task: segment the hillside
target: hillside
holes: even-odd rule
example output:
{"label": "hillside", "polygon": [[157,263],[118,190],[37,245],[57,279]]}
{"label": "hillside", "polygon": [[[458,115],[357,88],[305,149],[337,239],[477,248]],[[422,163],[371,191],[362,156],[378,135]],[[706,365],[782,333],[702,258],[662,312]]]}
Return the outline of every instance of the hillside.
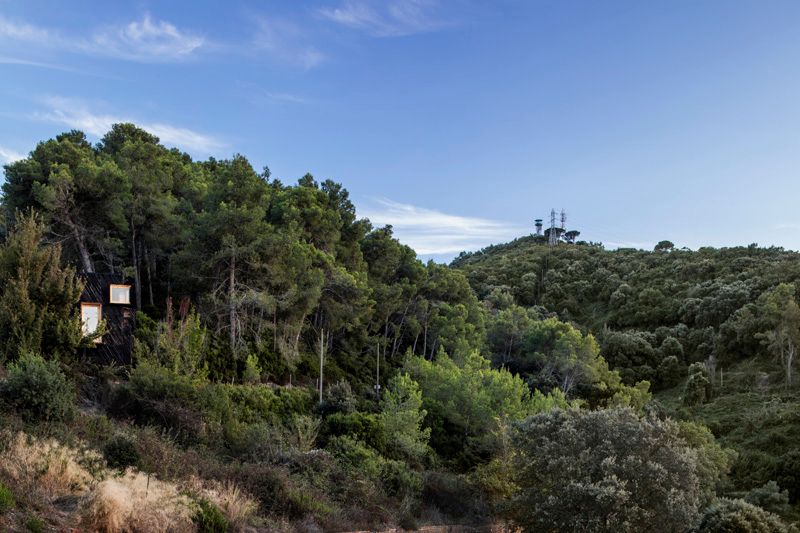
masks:
{"label": "hillside", "polygon": [[[547,310],[597,337],[603,357],[630,383],[640,379],[650,380],[661,408],[676,418],[698,421],[708,426],[722,445],[738,452],[730,473],[728,492],[742,494],[772,480],[788,491],[791,503],[798,502],[797,466],[800,401],[800,388],[785,370],[794,366],[774,340],[784,334],[787,342],[796,335],[797,321],[796,305],[800,260],[798,253],[777,248],[741,247],[717,249],[644,251],[628,249],[606,250],[596,245],[561,245],[551,248],[534,237],[523,237],[512,242],[458,257],[451,265],[464,272],[480,298],[492,302],[509,293],[518,306]],[[688,399],[687,372],[692,364],[701,363],[707,388],[698,399]],[[495,311],[497,326],[488,320],[486,330],[506,334],[501,311]],[[515,360],[494,347],[494,360],[505,358],[512,368]],[[525,347],[515,357],[524,357]]]}
{"label": "hillside", "polygon": [[95,145],[76,130],[39,143],[26,158],[4,167],[0,253],[0,529],[15,531],[80,530],[111,532],[188,531],[343,531],[454,525],[496,531],[651,531],[720,531],[716,525],[745,520],[759,531],[792,531],[796,456],[791,354],[800,341],[796,254],[774,249],[607,251],[590,244],[562,244],[552,250],[530,238],[459,257],[451,267],[423,262],[387,228],[358,217],[343,185],[306,174],[292,186],[253,168],[244,156],[196,161],[132,124],[117,124]]}

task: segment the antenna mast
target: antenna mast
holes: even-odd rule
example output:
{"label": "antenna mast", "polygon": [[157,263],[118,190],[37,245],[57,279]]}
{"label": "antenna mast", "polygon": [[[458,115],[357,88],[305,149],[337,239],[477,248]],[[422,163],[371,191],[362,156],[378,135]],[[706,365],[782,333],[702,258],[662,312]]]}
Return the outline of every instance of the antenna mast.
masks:
{"label": "antenna mast", "polygon": [[[556,213],[554,209],[551,209],[550,220],[550,225],[548,237],[548,243],[551,247],[556,245],[558,237],[557,238],[556,223]],[[562,210],[562,219],[564,216]]]}

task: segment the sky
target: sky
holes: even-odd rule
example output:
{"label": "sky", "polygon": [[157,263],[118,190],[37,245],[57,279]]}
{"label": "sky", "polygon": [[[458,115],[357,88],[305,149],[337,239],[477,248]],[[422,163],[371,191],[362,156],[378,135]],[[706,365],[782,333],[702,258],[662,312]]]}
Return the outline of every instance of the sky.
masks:
{"label": "sky", "polygon": [[0,164],[24,157],[38,142],[78,128],[97,141],[114,122],[132,121],[199,159],[245,154],[257,170],[268,165],[274,177],[291,184],[308,171],[320,180],[335,179],[347,187],[359,213],[377,225],[392,224],[396,235],[425,258],[447,260],[458,253],[532,233],[534,218],[548,218],[551,208],[567,211],[567,228],[581,231],[581,238],[614,246],[649,248],[664,238],[687,248],[756,244],[800,248],[800,1],[579,0],[366,0],[178,2],[0,1]]}

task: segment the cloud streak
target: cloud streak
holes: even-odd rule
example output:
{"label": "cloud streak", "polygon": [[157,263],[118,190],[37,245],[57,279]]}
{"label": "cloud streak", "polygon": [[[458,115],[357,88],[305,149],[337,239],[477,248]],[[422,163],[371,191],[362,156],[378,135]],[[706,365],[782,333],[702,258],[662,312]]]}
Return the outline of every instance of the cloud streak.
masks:
{"label": "cloud streak", "polygon": [[[133,21],[123,25],[109,25],[95,29],[89,37],[66,36],[53,29],[36,26],[25,22],[13,21],[0,15],[0,40],[21,42],[36,47],[81,54],[114,58],[142,62],[164,62],[186,60],[205,44],[205,39],[201,36],[179,28],[168,22],[153,19],[149,14],[145,14],[141,20]],[[47,67],[49,65],[30,61],[27,64]]]}
{"label": "cloud streak", "polygon": [[18,160],[24,159],[25,155],[5,147],[0,146],[0,164],[6,164],[11,163]]}
{"label": "cloud streak", "polygon": [[225,146],[223,142],[211,136],[193,130],[159,122],[149,122],[136,120],[129,117],[110,114],[100,114],[91,111],[82,101],[60,97],[48,97],[43,102],[50,108],[46,111],[34,113],[34,118],[46,121],[65,125],[69,127],[81,130],[96,137],[101,137],[110,130],[112,125],[117,123],[132,122],[149,132],[157,136],[165,144],[172,145],[199,155],[209,155],[217,152]]}
{"label": "cloud streak", "polygon": [[378,226],[391,225],[397,237],[421,255],[453,254],[463,251],[477,250],[491,244],[509,240],[529,231],[524,228],[500,221],[473,217],[466,217],[396,202],[386,199],[377,199],[374,205],[360,211],[361,215],[365,216]]}
{"label": "cloud streak", "polygon": [[326,59],[325,55],[312,45],[303,29],[290,21],[274,18],[258,18],[258,29],[252,43],[256,50],[265,52],[275,59],[281,62],[301,67],[308,70],[317,66]]}
{"label": "cloud streak", "polygon": [[318,13],[323,17],[338,24],[354,29],[360,30],[375,37],[396,37],[431,31],[439,29],[448,24],[444,20],[437,18],[434,13],[438,4],[431,0],[394,0],[390,1],[360,0],[346,0],[337,7],[319,9]]}

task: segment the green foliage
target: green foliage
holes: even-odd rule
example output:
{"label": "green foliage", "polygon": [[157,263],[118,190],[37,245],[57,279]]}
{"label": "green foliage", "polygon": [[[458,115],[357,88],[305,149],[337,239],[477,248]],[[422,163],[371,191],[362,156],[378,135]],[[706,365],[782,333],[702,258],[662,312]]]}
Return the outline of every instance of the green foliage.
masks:
{"label": "green foliage", "polygon": [[694,363],[688,368],[689,376],[685,386],[683,399],[684,405],[691,406],[702,404],[710,400],[713,394],[713,390],[706,367],[701,363]]}
{"label": "green foliage", "polygon": [[35,516],[29,516],[25,522],[25,526],[28,532],[33,533],[44,533],[46,529],[46,524],[42,519]]}
{"label": "green foliage", "polygon": [[39,354],[22,354],[17,361],[10,365],[7,379],[0,386],[0,392],[6,402],[12,406],[26,419],[32,421],[62,421],[70,419],[74,413],[75,390],[72,384],[62,372],[57,362],[44,360]]}
{"label": "green foliage", "polygon": [[129,467],[139,467],[141,463],[141,457],[133,441],[123,435],[114,435],[103,447],[102,452],[108,466],[115,469],[124,470]]}
{"label": "green foliage", "polygon": [[261,378],[261,370],[257,356],[251,354],[247,356],[245,363],[245,367],[242,379],[244,383],[251,384],[255,384],[259,382]]}
{"label": "green foliage", "polygon": [[418,384],[406,373],[401,373],[394,376],[390,381],[381,401],[381,420],[385,432],[388,454],[397,459],[402,459],[416,464],[420,463],[428,452],[428,443],[431,432],[430,428],[423,428],[422,423],[427,413],[422,407],[423,403],[422,394]]}
{"label": "green foliage", "polygon": [[207,331],[201,324],[199,315],[195,312],[187,313],[176,321],[171,308],[171,300],[168,300],[167,320],[154,324],[151,320],[144,318],[144,323],[139,329],[135,356],[138,361],[151,361],[158,365],[171,369],[174,373],[195,379],[205,380],[208,375],[208,367],[205,357],[208,348]]}
{"label": "green foliage", "polygon": [[731,533],[745,531],[755,533],[785,533],[797,531],[793,526],[788,526],[781,521],[779,517],[756,506],[739,499],[720,498],[719,502],[709,507],[705,512],[697,527],[691,531],[698,533]]}
{"label": "green foliage", "polygon": [[357,402],[349,383],[347,381],[341,380],[331,385],[325,390],[323,402],[317,406],[317,411],[323,416],[331,414],[340,413],[348,414],[355,411]]}
{"label": "green foliage", "polygon": [[227,533],[229,530],[229,525],[227,520],[221,511],[212,503],[204,499],[198,502],[198,508],[193,518],[196,526],[199,533]]}
{"label": "green foliage", "polygon": [[381,453],[386,453],[388,441],[382,415],[361,412],[345,413],[338,412],[325,418],[321,429],[321,440],[326,443],[331,437],[342,436],[350,436],[366,444]]}
{"label": "green foliage", "polygon": [[57,360],[74,361],[77,348],[84,342],[77,304],[83,288],[72,267],[61,267],[61,247],[45,245],[44,238],[45,226],[40,217],[32,212],[24,215],[18,213],[15,226],[0,247],[0,353],[4,359],[12,360],[22,353],[45,353]]}
{"label": "green foliage", "polygon": [[326,448],[340,461],[347,465],[351,472],[365,477],[379,483],[385,492],[392,496],[417,498],[422,488],[422,480],[420,474],[412,469],[404,462],[385,458],[376,451],[349,436],[333,437]]}
{"label": "green foliage", "polygon": [[760,507],[769,512],[777,514],[782,514],[786,513],[789,507],[789,493],[785,489],[783,492],[775,481],[771,480],[760,487],[756,487],[748,492],[744,499],[748,503]]}
{"label": "green foliage", "polygon": [[16,502],[10,489],[4,484],[0,481],[0,515],[1,515],[14,508],[16,504]]}
{"label": "green foliage", "polygon": [[717,463],[705,459],[706,449],[693,447],[682,438],[678,425],[674,421],[639,416],[631,409],[591,411],[557,409],[531,417],[520,423],[513,439],[516,452],[514,459],[515,480],[519,488],[510,501],[508,514],[525,530],[618,531],[648,531],[655,523],[663,531],[679,531],[695,521],[705,494],[712,490],[724,471],[711,466]]}
{"label": "green foliage", "polygon": [[[528,387],[520,378],[503,369],[492,369],[488,360],[474,352],[467,356],[463,366],[458,365],[444,353],[440,352],[434,362],[412,356],[407,359],[405,369],[422,391],[422,405],[426,412],[425,425],[431,429],[430,444],[440,457],[457,467],[466,469],[490,458],[497,448],[497,429],[503,420],[518,420],[549,404],[540,399],[533,401]],[[559,402],[567,403],[561,395]]]}
{"label": "green foliage", "polygon": [[682,379],[684,374],[678,358],[675,355],[671,355],[663,358],[657,369],[657,375],[659,383],[665,388],[670,388],[676,386]]}

